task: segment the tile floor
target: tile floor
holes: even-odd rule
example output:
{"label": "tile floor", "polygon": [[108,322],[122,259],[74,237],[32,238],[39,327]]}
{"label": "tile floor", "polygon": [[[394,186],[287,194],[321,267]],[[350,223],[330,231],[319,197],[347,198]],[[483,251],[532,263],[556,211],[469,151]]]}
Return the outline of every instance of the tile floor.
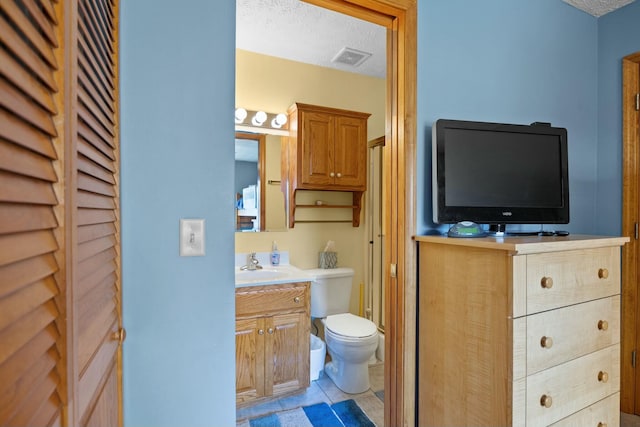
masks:
{"label": "tile floor", "polygon": [[343,392],[335,386],[331,379],[321,372],[318,380],[312,382],[305,392],[277,400],[237,409],[236,413],[237,427],[249,427],[249,419],[260,416],[323,402],[330,404],[353,398],[376,426],[383,427],[384,421],[384,402],[373,392],[381,392],[384,388],[384,363],[380,362],[369,367],[371,389],[361,394],[348,394]]}

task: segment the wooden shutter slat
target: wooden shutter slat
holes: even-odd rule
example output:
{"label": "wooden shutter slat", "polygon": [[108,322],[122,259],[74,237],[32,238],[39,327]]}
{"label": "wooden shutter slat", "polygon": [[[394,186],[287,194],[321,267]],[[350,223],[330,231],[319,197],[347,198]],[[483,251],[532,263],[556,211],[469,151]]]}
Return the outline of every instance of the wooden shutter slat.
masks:
{"label": "wooden shutter slat", "polygon": [[52,254],[47,254],[42,256],[38,256],[30,258],[4,266],[0,266],[0,277],[3,279],[0,282],[0,298],[8,295],[35,281],[40,280],[52,275],[59,270],[55,259]]}
{"label": "wooden shutter slat", "polygon": [[113,86],[112,78],[102,71],[100,64],[95,56],[91,55],[90,47],[87,44],[87,42],[84,37],[78,37],[78,44],[79,48],[78,55],[79,62],[85,67],[85,70],[89,76],[95,78],[95,83],[102,87],[105,98],[110,104],[113,103]]}
{"label": "wooden shutter slat", "polygon": [[30,425],[38,426],[43,425],[54,427],[52,424],[59,417],[61,405],[61,401],[58,394],[51,394],[49,398],[39,409],[33,416],[30,421]]}
{"label": "wooden shutter slat", "polygon": [[51,229],[57,226],[57,221],[51,207],[44,205],[40,206],[17,204],[6,204],[0,204],[0,234],[30,231],[46,229]]}
{"label": "wooden shutter slat", "polygon": [[84,140],[84,138],[78,138],[78,152],[95,163],[110,171],[111,172],[115,172],[115,169],[113,165],[113,161],[104,155],[101,151],[97,149],[88,141]]}
{"label": "wooden shutter slat", "polygon": [[84,191],[79,191],[76,198],[78,202],[78,206],[82,208],[99,209],[115,209],[115,202],[113,197],[108,197]]}
{"label": "wooden shutter slat", "polygon": [[41,280],[21,289],[17,292],[11,294],[1,299],[0,300],[0,312],[2,315],[0,318],[0,330],[5,328],[39,306],[56,296],[58,292],[56,287],[52,280]]}
{"label": "wooden shutter slat", "polygon": [[94,224],[111,222],[115,222],[116,218],[115,213],[111,210],[87,209],[82,209],[78,211],[78,226]]}
{"label": "wooden shutter slat", "polygon": [[2,9],[15,25],[30,42],[32,46],[36,49],[40,57],[44,59],[52,69],[57,69],[57,65],[51,47],[20,9],[19,9],[14,2],[9,1],[0,2],[0,9]]}
{"label": "wooden shutter slat", "polygon": [[57,249],[57,243],[51,231],[35,231],[37,232],[17,233],[8,235],[0,236],[0,267],[17,261],[52,252]]}
{"label": "wooden shutter slat", "polygon": [[112,136],[108,134],[100,123],[96,121],[94,117],[85,109],[79,106],[78,113],[79,120],[78,127],[78,131],[86,140],[91,142],[97,148],[110,158],[113,159],[113,155]]}
{"label": "wooden shutter slat", "polygon": [[112,96],[109,92],[106,85],[101,82],[85,55],[79,53],[78,58],[79,70],[78,77],[78,81],[87,86],[93,86],[100,98],[108,109],[111,115],[114,113],[113,108],[113,101]]}
{"label": "wooden shutter slat", "polygon": [[81,155],[82,156],[78,156],[78,161],[77,165],[78,167],[78,172],[87,174],[94,177],[102,181],[113,185],[116,181],[114,175],[109,171],[96,164],[96,163]]}
{"label": "wooden shutter slat", "polygon": [[84,320],[79,320],[78,341],[78,363],[81,368],[85,368],[98,349],[106,336],[110,335],[111,327],[117,320],[118,316],[115,310],[115,303],[113,300],[113,291],[109,296],[100,300],[100,304],[95,306],[93,316],[89,313],[85,316],[78,318]]}
{"label": "wooden shutter slat", "polygon": [[21,146],[41,154],[51,159],[57,159],[57,155],[51,142],[50,137],[11,114],[0,108],[0,121],[3,125],[0,128],[0,136]]}
{"label": "wooden shutter slat", "polygon": [[45,132],[51,136],[56,136],[56,130],[50,113],[43,109],[22,93],[17,90],[4,78],[0,78],[0,106],[2,106],[16,115]]}
{"label": "wooden shutter slat", "polygon": [[55,24],[59,23],[58,22],[52,3],[50,0],[39,0],[39,4],[41,5],[43,10],[46,14],[49,20]]}
{"label": "wooden shutter slat", "polygon": [[23,62],[29,70],[33,72],[44,84],[54,92],[59,91],[52,74],[52,70],[22,39],[11,27],[4,17],[0,14],[0,41],[9,48],[11,52]]}
{"label": "wooden shutter slat", "polygon": [[91,99],[94,104],[98,107],[101,115],[111,118],[107,121],[114,122],[113,115],[113,108],[105,98],[100,90],[95,85],[88,81],[88,77],[82,68],[79,70],[78,79],[79,87],[82,92],[79,93],[80,98],[84,100],[85,93],[87,98]]}
{"label": "wooden shutter slat", "polygon": [[114,133],[114,120],[112,116],[105,113],[105,109],[96,102],[97,101],[94,97],[95,93],[89,93],[84,85],[79,85],[78,94],[78,98],[88,111],[89,110],[95,116],[97,121],[102,124],[112,137]]}
{"label": "wooden shutter slat", "polygon": [[14,353],[39,333],[43,329],[54,321],[59,314],[53,302],[48,302],[30,313],[22,319],[20,323],[15,323],[1,331],[0,332],[0,340],[3,344],[0,348],[0,363],[4,362]]}
{"label": "wooden shutter slat", "polygon": [[[78,382],[78,395],[79,399],[78,406],[80,413],[86,413],[90,403],[95,399],[94,392],[99,389],[101,384],[107,381],[103,374],[110,371],[110,368],[113,364],[114,356],[118,348],[117,341],[110,340],[109,337],[105,337],[105,341],[94,356]],[[117,330],[117,322],[111,325],[111,331]]]}
{"label": "wooden shutter slat", "polygon": [[96,270],[95,272],[79,281],[76,291],[78,298],[82,298],[88,293],[99,287],[110,285],[117,283],[117,275],[115,272],[117,267],[114,265],[107,265],[100,268],[100,270]]}
{"label": "wooden shutter slat", "polygon": [[106,223],[100,224],[90,225],[79,227],[77,231],[77,235],[78,243],[82,243],[102,237],[108,236],[116,234],[116,229],[114,223]]}
{"label": "wooden shutter slat", "polygon": [[79,21],[80,37],[84,39],[92,54],[92,56],[96,58],[103,75],[104,74],[111,77],[114,73],[113,69],[113,65],[111,61],[111,54],[105,46],[105,41],[101,26],[94,20],[90,10],[87,9],[84,2],[79,2],[79,11],[81,18]]}
{"label": "wooden shutter slat", "polygon": [[55,343],[59,335],[55,327],[50,325],[41,331],[31,340],[14,354],[4,363],[0,365],[0,378],[4,379],[0,384],[0,393],[4,393],[24,375],[47,353],[57,361],[60,357],[55,350]]}
{"label": "wooden shutter slat", "polygon": [[[90,281],[97,284],[98,282],[109,274],[115,271],[116,266],[114,260],[118,257],[114,248],[110,248],[82,261],[78,263],[77,274],[78,279],[81,281],[91,277]],[[94,275],[101,270],[103,268],[103,272],[96,279]]]}
{"label": "wooden shutter slat", "polygon": [[34,0],[22,0],[22,2],[28,10],[33,19],[37,24],[39,29],[42,33],[46,37],[48,42],[54,47],[58,47],[58,45],[52,23],[40,7],[36,4]]}
{"label": "wooden shutter slat", "polygon": [[57,399],[54,394],[59,383],[59,378],[53,371],[43,378],[43,383],[33,390],[28,399],[24,400],[19,412],[9,421],[9,425],[26,426],[36,425],[33,417],[38,414],[43,405],[47,404],[51,398]]}
{"label": "wooden shutter slat", "polygon": [[4,50],[0,49],[0,73],[22,91],[27,94],[37,102],[42,107],[52,114],[56,114],[57,112],[49,89],[42,84],[17,62]]}
{"label": "wooden shutter slat", "polygon": [[78,177],[78,189],[79,189],[93,193],[99,194],[113,198],[115,197],[115,190],[112,185],[109,184],[95,178],[79,172]]}
{"label": "wooden shutter slat", "polygon": [[10,143],[2,138],[0,138],[0,170],[8,171],[50,182],[57,182],[57,177],[50,159],[37,154],[32,151],[23,149],[16,145]]}
{"label": "wooden shutter slat", "polygon": [[45,181],[33,179],[28,177],[20,176],[6,172],[0,170],[0,201],[19,203],[31,203],[49,205],[55,205],[57,201],[53,190],[51,184]]}
{"label": "wooden shutter slat", "polygon": [[27,371],[14,383],[12,387],[7,389],[4,393],[0,394],[0,400],[3,404],[0,408],[0,425],[5,425],[9,419],[15,417],[21,406],[21,402],[28,400],[28,396],[31,391],[37,388],[38,383],[42,378],[46,378],[55,366],[57,361],[45,352],[42,357]]}
{"label": "wooden shutter slat", "polygon": [[103,41],[108,56],[113,58],[114,50],[113,26],[110,14],[105,14],[103,8],[104,4],[98,1],[89,1],[91,2],[81,1],[80,3],[85,6],[95,24],[95,27],[100,29],[101,40]]}
{"label": "wooden shutter slat", "polygon": [[78,254],[79,261],[87,259],[97,254],[114,246],[116,242],[114,236],[109,236],[93,240],[86,243],[79,244],[77,248],[81,249],[79,256]]}

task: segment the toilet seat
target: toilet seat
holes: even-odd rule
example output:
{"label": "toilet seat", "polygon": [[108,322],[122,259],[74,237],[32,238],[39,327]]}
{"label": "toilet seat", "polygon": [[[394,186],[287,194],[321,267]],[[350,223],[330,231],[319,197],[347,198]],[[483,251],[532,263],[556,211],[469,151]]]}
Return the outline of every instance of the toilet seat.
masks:
{"label": "toilet seat", "polygon": [[341,336],[347,338],[365,338],[377,334],[377,328],[375,324],[369,320],[349,313],[340,313],[342,314],[331,315],[326,318],[324,323],[326,328],[334,335]]}

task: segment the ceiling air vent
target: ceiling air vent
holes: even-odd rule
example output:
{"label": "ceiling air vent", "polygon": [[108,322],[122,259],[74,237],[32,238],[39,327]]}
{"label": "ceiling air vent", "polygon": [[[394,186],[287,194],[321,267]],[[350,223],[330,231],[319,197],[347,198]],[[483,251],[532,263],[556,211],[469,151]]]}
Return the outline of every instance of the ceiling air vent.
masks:
{"label": "ceiling air vent", "polygon": [[372,55],[369,53],[346,47],[343,47],[338,53],[332,60],[333,64],[334,63],[342,64],[357,67],[365,61]]}

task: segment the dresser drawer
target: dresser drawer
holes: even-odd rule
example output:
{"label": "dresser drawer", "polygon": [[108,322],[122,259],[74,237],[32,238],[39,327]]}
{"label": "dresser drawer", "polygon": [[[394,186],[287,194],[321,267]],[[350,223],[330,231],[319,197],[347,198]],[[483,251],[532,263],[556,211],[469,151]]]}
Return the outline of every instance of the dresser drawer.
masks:
{"label": "dresser drawer", "polygon": [[620,260],[618,247],[608,247],[604,248],[545,253],[527,255],[526,276],[526,296],[527,314],[530,314],[613,295],[620,293]]}
{"label": "dresser drawer", "polygon": [[236,291],[236,317],[239,317],[258,314],[271,314],[275,312],[281,313],[307,311],[309,306],[309,285],[307,281],[302,283],[296,283],[277,285],[269,285],[238,288]]}
{"label": "dresser drawer", "polygon": [[619,342],[620,332],[620,296],[614,296],[527,316],[526,320],[527,340],[527,374],[531,374],[612,345]]}
{"label": "dresser drawer", "polygon": [[612,346],[537,373],[527,377],[526,394],[526,416],[528,425],[549,425],[581,410],[619,391],[620,375],[619,370],[620,344]]}
{"label": "dresser drawer", "polygon": [[604,399],[552,425],[554,427],[597,427],[601,426],[614,427],[619,427],[620,423],[620,394],[617,393]]}

